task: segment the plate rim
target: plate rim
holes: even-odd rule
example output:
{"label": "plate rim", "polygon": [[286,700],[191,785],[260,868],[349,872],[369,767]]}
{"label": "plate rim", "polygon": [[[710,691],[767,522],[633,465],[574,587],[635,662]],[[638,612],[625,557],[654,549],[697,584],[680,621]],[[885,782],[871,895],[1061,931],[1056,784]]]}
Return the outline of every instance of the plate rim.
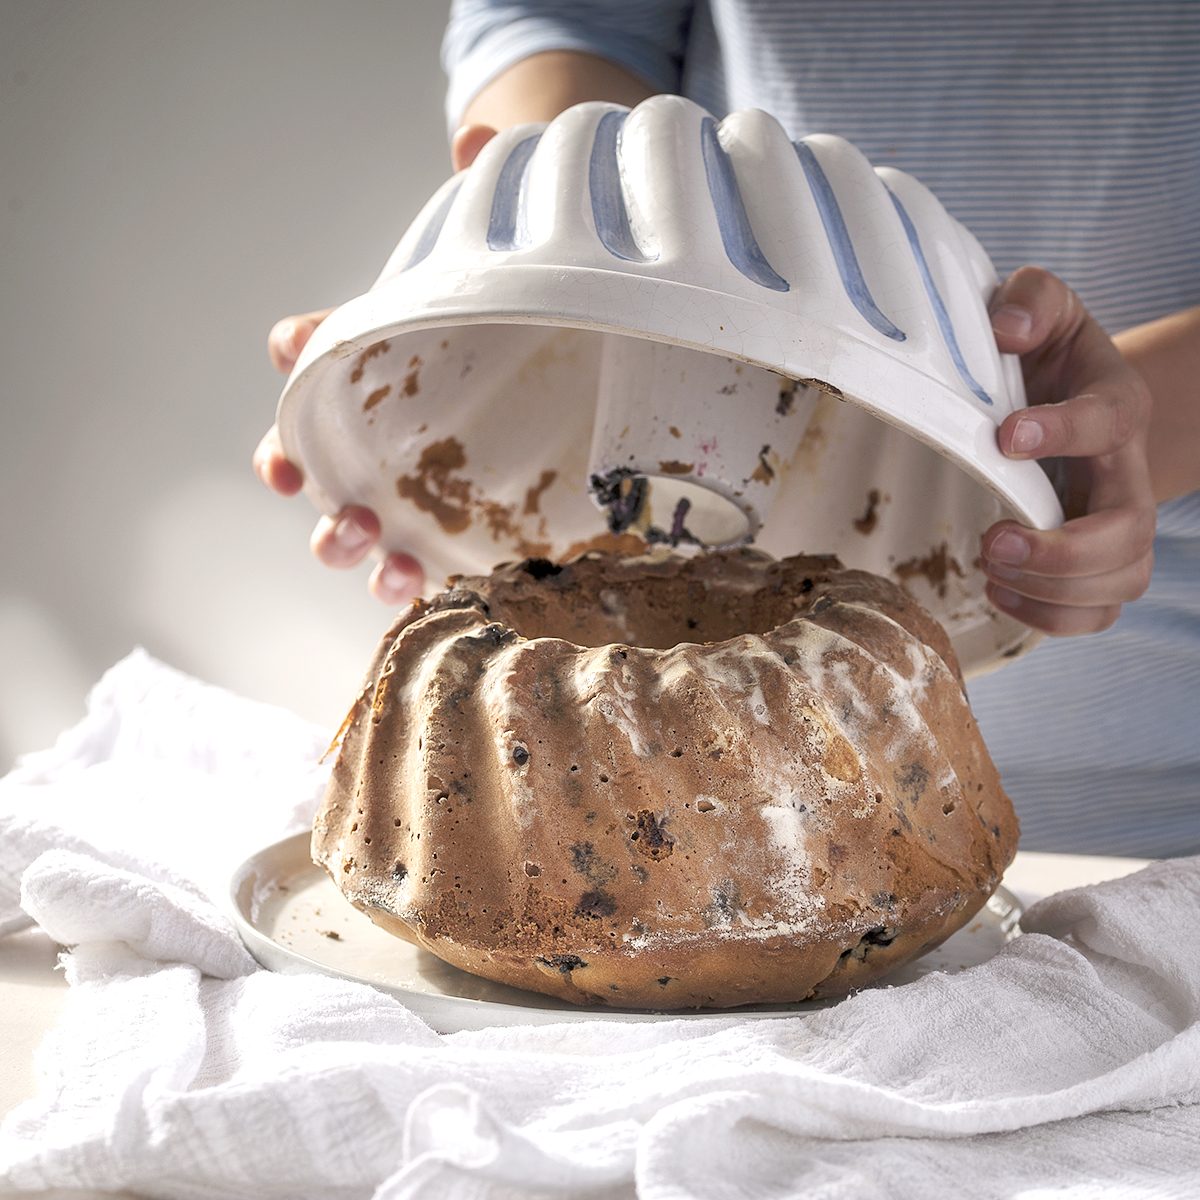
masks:
{"label": "plate rim", "polygon": [[[282,973],[262,959],[256,949],[288,959],[314,973],[370,987],[398,1001],[442,1032],[516,1025],[549,1024],[587,1020],[646,1022],[670,1020],[716,1020],[783,1019],[823,1011],[848,996],[832,1001],[800,1001],[771,1008],[654,1010],[650,1009],[605,1009],[589,1006],[547,1008],[476,998],[424,992],[385,984],[335,969],[297,950],[285,946],[259,929],[243,908],[241,895],[249,878],[261,869],[261,860],[273,854],[294,854],[311,842],[311,830],[303,829],[262,846],[243,859],[231,873],[225,898],[228,914],[247,950],[264,969]],[[1006,945],[1023,932],[1019,924],[1025,908],[1018,897],[1001,882],[984,905],[999,897],[1008,907],[1000,919]],[[444,1016],[455,1011],[462,1019],[457,1022],[443,1020]],[[488,1020],[488,1015],[508,1019]]]}

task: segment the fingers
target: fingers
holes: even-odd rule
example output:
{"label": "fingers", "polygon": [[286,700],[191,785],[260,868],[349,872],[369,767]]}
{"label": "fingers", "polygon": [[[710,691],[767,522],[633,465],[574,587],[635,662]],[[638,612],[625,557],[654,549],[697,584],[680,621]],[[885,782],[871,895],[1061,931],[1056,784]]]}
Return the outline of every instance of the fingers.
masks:
{"label": "fingers", "polygon": [[426,577],[418,561],[410,555],[399,553],[390,553],[374,568],[368,582],[368,588],[375,597],[387,605],[396,606],[407,603],[420,594],[424,587]]}
{"label": "fingers", "polygon": [[1058,530],[1036,531],[1003,521],[984,534],[982,566],[988,577],[987,593],[993,605],[1035,628],[1058,636],[1094,632],[1110,627],[1124,604],[1141,596],[1151,580],[1155,513],[1145,446],[1150,409],[1149,389],[1065,282],[1040,268],[1019,269],[998,288],[989,310],[999,349],[1020,355],[1030,406],[1009,415],[998,429],[998,445],[1007,456],[1018,459],[1058,458],[1064,470],[1064,506],[1070,519]]}
{"label": "fingers", "polygon": [[994,584],[988,584],[986,591],[989,600],[994,606],[1027,625],[1053,636],[1072,636],[1101,632],[1111,627],[1120,614],[1120,604],[1097,607],[1071,607],[1034,600]]}
{"label": "fingers", "polygon": [[1053,605],[1072,607],[1099,607],[1130,602],[1139,598],[1148,587],[1153,564],[1153,554],[1148,554],[1136,562],[1103,574],[1070,578],[1025,574],[1005,568],[993,567],[987,570],[989,580],[1011,592]]}
{"label": "fingers", "polygon": [[989,305],[992,326],[999,348],[1003,353],[1026,354],[1052,340],[1061,340],[1077,329],[1086,316],[1086,310],[1076,295],[1063,280],[1041,268],[1027,266],[1018,269],[999,286]]}
{"label": "fingers", "polygon": [[[333,517],[322,516],[315,525],[310,540],[311,551],[325,566],[342,569],[352,567],[361,562],[378,542],[380,531],[379,519],[371,509],[358,505],[348,505]],[[425,582],[423,568],[410,554],[390,553],[374,568],[368,582],[369,590],[383,602],[392,605],[403,604],[420,594]],[[253,466],[261,481],[275,492],[287,496],[296,494],[303,486],[303,472],[284,455],[276,426],[272,426],[261,440],[253,455]],[[333,309],[327,309],[283,319],[274,326],[268,338],[268,350],[273,364],[282,372],[289,372],[312,333]],[[476,135],[477,147],[466,147],[473,157],[495,131],[485,131],[487,136]]]}
{"label": "fingers", "polygon": [[1125,446],[1146,427],[1149,415],[1150,397],[1148,388],[1135,372],[1127,368],[1096,383],[1090,391],[1060,402],[1024,409],[1009,415],[1001,425],[998,434],[1000,448],[1008,456],[1019,459],[1054,457],[1088,457],[1113,453]]}
{"label": "fingers", "polygon": [[1111,625],[1123,603],[1138,599],[1149,585],[1153,563],[1154,508],[1115,507],[1068,522],[1059,530],[1034,531],[1010,522],[1001,522],[985,533],[982,566],[988,578],[987,593],[992,604],[1035,628],[1060,636],[1098,631]]}
{"label": "fingers", "polygon": [[988,578],[987,593],[992,604],[1034,628],[1059,636],[1095,632],[1110,627],[1123,604],[1138,599],[1150,585],[1156,517],[1144,456],[1127,449],[1091,461],[1089,505],[1093,510],[1055,530],[1040,531],[1024,528],[1012,521],[999,522],[984,534],[981,564]]}
{"label": "fingers", "polygon": [[1000,522],[985,533],[983,541],[985,570],[995,567],[1019,570],[1023,574],[1073,578],[1106,573],[1138,561],[1152,551],[1155,526],[1154,508],[1122,507],[1096,512],[1069,522],[1055,530],[1032,530],[1011,521]]}
{"label": "fingers", "polygon": [[303,477],[300,469],[284,455],[279,439],[277,427],[273,425],[264,436],[254,451],[252,462],[255,473],[268,488],[280,495],[291,496],[300,491],[303,485]]}
{"label": "fingers", "polygon": [[[314,554],[325,566],[344,569],[358,565],[378,541],[380,533],[379,520],[372,510],[354,505],[343,508],[335,517],[323,516],[315,525],[310,545]],[[410,555],[393,551],[374,567],[368,581],[368,590],[383,603],[393,606],[405,604],[420,594],[425,584],[424,572],[419,562]]]}
{"label": "fingers", "polygon": [[456,172],[471,166],[481,150],[497,133],[497,129],[484,125],[468,125],[459,128],[453,136],[451,144],[451,157],[453,168]]}
{"label": "fingers", "polygon": [[268,354],[275,369],[284,374],[290,373],[299,355],[315,329],[334,311],[330,308],[283,318],[273,326],[268,336]]}
{"label": "fingers", "polygon": [[334,517],[322,516],[314,528],[310,541],[310,547],[314,555],[326,566],[336,568],[350,568],[362,560],[378,540],[380,529],[379,520],[372,510],[361,506],[350,505],[344,508]]}
{"label": "fingers", "polygon": [[1151,395],[1143,379],[1127,364],[1103,329],[1092,319],[1078,297],[1061,279],[1039,268],[1025,267],[1012,274],[999,288],[990,305],[992,326],[1001,351],[1022,354],[1031,407],[1009,415],[1000,427],[998,438],[1002,452],[1014,458],[1085,457],[1114,453],[1147,428]]}
{"label": "fingers", "polygon": [[[274,368],[285,374],[291,372],[297,358],[313,332],[333,309],[327,309],[281,319],[271,330],[268,336],[268,353]],[[263,437],[254,452],[252,462],[256,474],[268,488],[280,495],[293,496],[303,487],[303,476],[298,466],[286,458],[280,443],[277,428],[273,425]]]}

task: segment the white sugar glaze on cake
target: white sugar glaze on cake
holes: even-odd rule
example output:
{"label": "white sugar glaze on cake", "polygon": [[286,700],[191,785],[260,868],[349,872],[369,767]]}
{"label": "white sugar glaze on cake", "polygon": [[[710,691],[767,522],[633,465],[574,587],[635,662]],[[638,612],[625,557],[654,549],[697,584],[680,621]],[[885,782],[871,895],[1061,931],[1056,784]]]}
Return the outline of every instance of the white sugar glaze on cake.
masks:
{"label": "white sugar glaze on cake", "polygon": [[351,901],[382,926],[469,971],[582,1003],[663,1009],[792,1000],[840,993],[868,982],[949,936],[981,907],[1015,852],[1016,821],[971,716],[950,644],[942,628],[893,583],[814,556],[775,561],[759,551],[741,550],[690,558],[623,559],[592,553],[562,567],[538,559],[499,568],[489,577],[453,580],[451,590],[402,614],[382,642],[348,722],[331,783],[314,828],[313,851]]}

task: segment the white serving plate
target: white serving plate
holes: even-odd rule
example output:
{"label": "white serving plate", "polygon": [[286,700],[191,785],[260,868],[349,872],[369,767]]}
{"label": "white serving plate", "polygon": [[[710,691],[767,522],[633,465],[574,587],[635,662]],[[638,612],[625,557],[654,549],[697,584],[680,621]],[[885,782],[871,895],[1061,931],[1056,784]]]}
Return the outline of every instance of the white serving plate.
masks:
{"label": "white serving plate", "polygon": [[[445,1033],[499,1026],[548,1024],[591,1019],[619,1021],[712,1020],[736,1016],[750,1019],[779,1018],[831,1006],[836,1000],[745,1007],[733,1010],[694,1010],[667,1012],[580,1007],[546,996],[501,985],[458,970],[433,955],[383,931],[344,899],[328,875],[310,860],[308,832],[293,835],[254,854],[238,868],[231,881],[232,916],[246,945],[263,967],[285,974],[319,973],[364,983],[393,995],[436,1030]],[[930,953],[892,973],[872,987],[902,986],[934,972],[954,973],[987,961],[1020,932],[1021,904],[1001,886],[971,923]]]}

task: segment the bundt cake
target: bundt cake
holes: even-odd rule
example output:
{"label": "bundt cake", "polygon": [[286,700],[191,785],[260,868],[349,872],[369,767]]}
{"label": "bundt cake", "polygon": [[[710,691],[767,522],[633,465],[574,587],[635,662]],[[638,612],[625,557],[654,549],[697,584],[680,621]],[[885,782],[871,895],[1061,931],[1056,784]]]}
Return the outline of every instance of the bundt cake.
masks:
{"label": "bundt cake", "polygon": [[953,651],[943,629],[896,585],[824,557],[773,558],[745,549],[702,556],[624,559],[593,552],[563,566],[538,558],[499,567],[490,577],[458,578],[436,600],[413,603],[385,635],[350,716],[313,836],[313,852],[352,903],[383,927],[469,972],[580,1003],[661,1009],[789,1001],[846,993],[943,941],[981,908],[1016,851],[1017,822],[967,705]]}

